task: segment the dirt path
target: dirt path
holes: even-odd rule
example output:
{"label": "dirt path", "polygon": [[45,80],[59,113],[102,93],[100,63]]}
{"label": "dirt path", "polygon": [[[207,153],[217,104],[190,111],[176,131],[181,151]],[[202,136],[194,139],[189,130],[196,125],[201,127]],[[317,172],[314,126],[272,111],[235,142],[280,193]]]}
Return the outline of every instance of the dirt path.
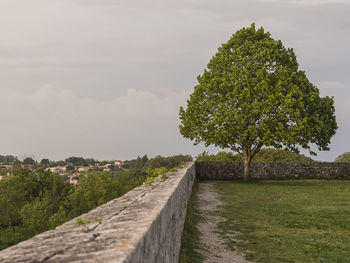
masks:
{"label": "dirt path", "polygon": [[218,194],[214,191],[213,186],[216,182],[210,181],[203,181],[199,183],[197,193],[197,207],[203,219],[197,226],[201,233],[200,242],[200,246],[202,249],[198,252],[204,256],[204,262],[209,263],[215,262],[228,263],[252,263],[249,261],[245,260],[243,256],[234,251],[227,249],[222,238],[217,233],[217,224],[225,219],[217,216],[210,215],[210,211],[216,210],[216,209],[221,203],[219,199]]}

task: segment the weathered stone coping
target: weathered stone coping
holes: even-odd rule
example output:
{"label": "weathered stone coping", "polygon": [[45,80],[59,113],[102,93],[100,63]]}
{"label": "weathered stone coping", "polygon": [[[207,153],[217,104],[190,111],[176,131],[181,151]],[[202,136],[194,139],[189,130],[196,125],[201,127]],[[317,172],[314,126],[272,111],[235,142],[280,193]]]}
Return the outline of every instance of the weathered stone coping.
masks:
{"label": "weathered stone coping", "polygon": [[[191,194],[195,173],[193,162],[192,163],[173,174],[169,173],[166,179],[158,177],[162,180],[138,187],[128,193],[67,222],[53,230],[47,231],[19,244],[0,251],[0,262],[4,263],[29,262],[163,262],[178,262],[181,239],[188,200]],[[76,224],[78,219],[86,223],[81,225]]]}

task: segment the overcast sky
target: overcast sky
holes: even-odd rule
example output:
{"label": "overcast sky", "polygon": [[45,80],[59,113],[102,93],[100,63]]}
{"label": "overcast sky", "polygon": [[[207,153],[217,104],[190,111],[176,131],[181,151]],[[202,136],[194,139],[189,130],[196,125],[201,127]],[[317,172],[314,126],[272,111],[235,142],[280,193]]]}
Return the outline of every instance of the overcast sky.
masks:
{"label": "overcast sky", "polygon": [[33,155],[39,160],[45,157],[56,160],[72,156],[93,157],[99,159],[129,159],[146,153],[150,156],[182,153],[195,155],[204,150],[204,146],[193,146],[192,142],[182,138],[178,131],[180,106],[184,105],[196,82],[196,76],[201,74],[221,43],[226,42],[234,32],[255,22],[257,27],[263,26],[276,39],[280,39],[286,47],[294,48],[299,64],[313,83],[320,89],[322,95],[335,96],[336,113],[339,129],[332,140],[331,151],[320,153],[315,159],[332,161],[340,154],[350,150],[350,124],[348,120],[350,111],[350,1],[342,0],[190,0],[169,1],[163,0],[131,0],[127,1],[109,0],[0,0],[0,154]]}

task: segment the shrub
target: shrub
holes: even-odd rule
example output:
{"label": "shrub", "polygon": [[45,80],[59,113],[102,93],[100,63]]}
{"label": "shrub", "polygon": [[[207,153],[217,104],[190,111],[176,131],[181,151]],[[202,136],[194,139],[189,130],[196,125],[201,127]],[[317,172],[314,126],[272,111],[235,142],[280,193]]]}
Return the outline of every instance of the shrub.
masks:
{"label": "shrub", "polygon": [[335,160],[335,162],[350,162],[350,152],[346,152],[338,156]]}

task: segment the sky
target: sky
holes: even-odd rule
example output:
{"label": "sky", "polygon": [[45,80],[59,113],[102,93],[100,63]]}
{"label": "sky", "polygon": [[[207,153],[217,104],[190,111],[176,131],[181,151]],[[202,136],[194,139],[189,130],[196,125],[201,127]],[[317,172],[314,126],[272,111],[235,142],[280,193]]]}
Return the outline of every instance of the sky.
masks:
{"label": "sky", "polygon": [[322,96],[334,96],[337,120],[339,128],[331,143],[329,152],[322,152],[314,159],[331,162],[339,155],[350,150],[350,124],[348,120],[350,111],[350,74],[349,70],[350,48],[350,0],[180,0],[176,1],[160,0],[131,0],[127,1],[111,0],[0,0],[0,154],[11,154],[19,156],[33,156],[38,160],[45,158],[59,160],[71,156],[92,157],[98,159],[130,159],[147,153],[149,157],[157,155],[190,154],[195,156],[204,150],[215,153],[218,149],[196,145],[179,134],[179,107],[184,106],[196,83],[196,77],[201,74],[219,46],[230,38],[236,31],[253,23],[271,33],[273,38],[281,40],[286,47],[294,49],[301,69],[305,71],[310,81],[318,87]]}

